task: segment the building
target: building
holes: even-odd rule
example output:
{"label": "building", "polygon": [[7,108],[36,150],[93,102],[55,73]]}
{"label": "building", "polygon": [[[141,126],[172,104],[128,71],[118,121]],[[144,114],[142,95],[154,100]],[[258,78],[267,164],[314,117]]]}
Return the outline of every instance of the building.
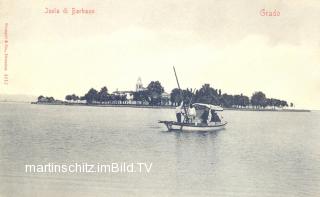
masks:
{"label": "building", "polygon": [[148,89],[146,88],[144,88],[143,85],[141,78],[142,77],[139,77],[136,84],[136,92],[144,91]]}
{"label": "building", "polygon": [[135,92],[131,91],[119,91],[117,90],[112,93],[112,94],[122,96],[126,96],[126,98],[129,102],[133,100],[133,93]]}
{"label": "building", "polygon": [[161,95],[161,104],[164,105],[171,105],[170,96],[170,94],[165,92],[164,91]]}
{"label": "building", "polygon": [[[119,96],[126,96],[126,100],[127,100],[129,104],[139,104],[141,101],[133,100],[134,98],[135,93],[138,92],[146,91],[148,89],[144,87],[142,82],[141,77],[139,77],[136,83],[135,87],[135,91],[119,91],[118,89],[111,94],[113,94]],[[165,92],[161,94],[161,104],[164,105],[169,105],[171,104],[170,99],[170,94],[169,94]],[[145,104],[149,102],[145,101],[142,103],[140,103],[141,104]]]}

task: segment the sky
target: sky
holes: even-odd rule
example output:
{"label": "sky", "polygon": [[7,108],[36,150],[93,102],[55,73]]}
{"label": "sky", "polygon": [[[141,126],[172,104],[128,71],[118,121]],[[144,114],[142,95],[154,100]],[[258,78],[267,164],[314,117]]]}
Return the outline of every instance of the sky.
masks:
{"label": "sky", "polygon": [[[103,86],[107,86],[110,92],[117,90],[134,90],[136,82],[139,76],[146,87],[151,80],[159,80],[167,92],[176,87],[172,66],[176,67],[182,88],[200,88],[202,84],[209,83],[213,88],[221,89],[223,93],[252,95],[254,91],[262,91],[270,98],[280,98],[294,103],[297,108],[320,109],[320,1],[307,0],[303,1],[294,0],[288,1],[262,0],[258,1],[244,0],[231,1],[211,0],[134,0],[104,0],[44,0],[31,2],[23,0],[0,0],[0,61],[0,94],[20,94],[53,96],[62,100],[68,94],[84,95],[92,87],[99,90]],[[96,13],[89,15],[62,14],[63,8],[94,9]],[[4,33],[5,23],[8,23],[8,70],[4,71]],[[260,16],[260,10],[280,11],[280,16]],[[59,9],[60,14],[45,14],[46,8]],[[7,85],[2,82],[5,71],[8,75],[9,81]]]}

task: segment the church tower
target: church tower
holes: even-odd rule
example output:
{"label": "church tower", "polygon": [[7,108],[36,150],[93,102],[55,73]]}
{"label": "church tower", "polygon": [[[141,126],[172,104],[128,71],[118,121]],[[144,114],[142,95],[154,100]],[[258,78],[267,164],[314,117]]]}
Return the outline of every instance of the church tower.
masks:
{"label": "church tower", "polygon": [[136,84],[136,92],[143,91],[144,90],[142,82],[141,77],[139,77]]}

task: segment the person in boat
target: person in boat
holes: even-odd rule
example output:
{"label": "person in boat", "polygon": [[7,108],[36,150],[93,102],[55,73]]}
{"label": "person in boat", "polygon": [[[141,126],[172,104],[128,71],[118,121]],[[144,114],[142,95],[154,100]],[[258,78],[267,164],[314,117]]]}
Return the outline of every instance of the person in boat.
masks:
{"label": "person in boat", "polygon": [[209,109],[206,108],[201,116],[202,123],[207,124],[209,113]]}
{"label": "person in boat", "polygon": [[176,113],[177,122],[181,123],[182,112],[183,102],[183,100],[180,105],[176,107],[175,111]]}
{"label": "person in boat", "polygon": [[211,110],[211,122],[221,122],[221,120],[217,113],[213,110]]}
{"label": "person in boat", "polygon": [[188,117],[189,123],[194,123],[195,122],[196,112],[195,107],[192,106],[192,104],[190,104],[188,112],[189,119]]}

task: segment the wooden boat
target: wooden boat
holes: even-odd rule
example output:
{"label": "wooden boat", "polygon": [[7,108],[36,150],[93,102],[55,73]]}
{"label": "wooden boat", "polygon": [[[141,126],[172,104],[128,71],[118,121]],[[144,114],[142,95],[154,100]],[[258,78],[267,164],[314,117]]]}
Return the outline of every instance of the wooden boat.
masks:
{"label": "wooden boat", "polygon": [[[196,116],[194,122],[187,121],[186,114],[184,119],[182,122],[170,121],[160,121],[158,122],[163,124],[167,127],[168,131],[176,130],[185,131],[212,131],[217,130],[223,128],[227,125],[227,121],[224,121],[222,116],[217,114],[217,112],[219,112],[223,111],[223,107],[208,104],[198,103],[194,103],[193,106],[196,110]],[[211,114],[218,116],[217,118],[211,117],[209,117],[209,121],[202,122],[204,121],[200,119],[205,111],[211,116]],[[187,114],[188,116],[188,110],[186,110]]]}
{"label": "wooden boat", "polygon": [[216,122],[212,124],[197,124],[197,125],[194,123],[181,123],[173,121],[159,121],[159,123],[162,123],[167,127],[168,131],[180,130],[181,131],[212,131],[217,130],[223,128],[227,123],[226,121],[220,122]]}
{"label": "wooden boat", "polygon": [[[224,111],[222,107],[209,104],[199,103],[193,103],[191,107],[187,109],[192,102],[192,98],[191,98],[188,105],[184,105],[182,100],[181,105],[177,108],[177,112],[179,121],[158,121],[163,124],[167,127],[168,131],[176,130],[193,131],[211,131],[223,128],[228,122],[224,121],[222,116],[219,116],[217,112]],[[174,72],[179,90],[180,90],[180,97],[183,98],[182,91],[178,79],[175,68],[173,67]],[[182,114],[184,119],[181,121],[181,120]],[[183,109],[184,112],[182,112],[182,107]]]}

